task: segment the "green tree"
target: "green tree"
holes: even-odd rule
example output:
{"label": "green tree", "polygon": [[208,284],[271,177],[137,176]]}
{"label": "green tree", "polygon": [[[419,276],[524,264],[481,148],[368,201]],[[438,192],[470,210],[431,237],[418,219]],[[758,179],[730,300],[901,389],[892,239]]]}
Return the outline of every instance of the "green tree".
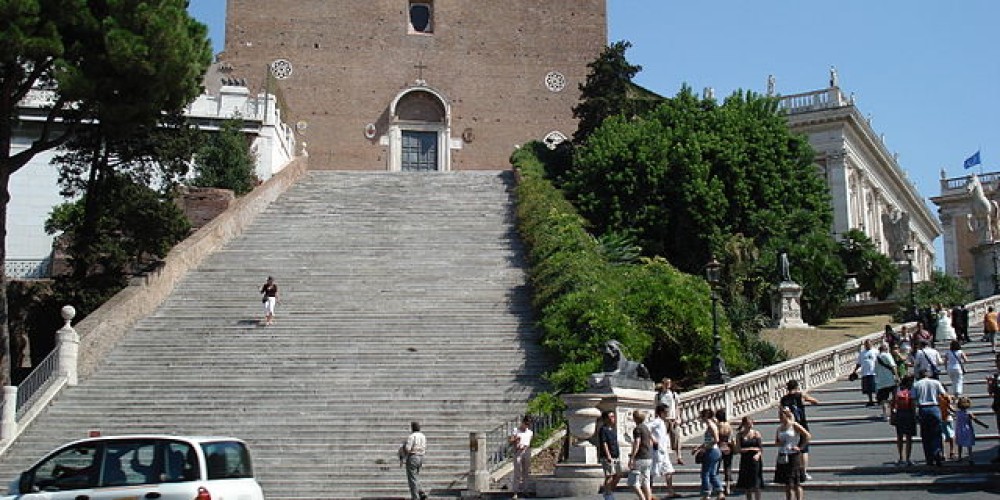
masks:
{"label": "green tree", "polygon": [[859,292],[868,292],[880,300],[884,300],[890,296],[897,286],[899,273],[896,264],[887,256],[879,251],[869,237],[863,231],[852,229],[844,234],[840,244],[839,254],[845,266],[847,274],[856,275],[859,286]]}
{"label": "green tree", "polygon": [[711,99],[700,99],[686,86],[674,98],[668,99],[648,114],[635,118],[610,117],[590,136],[586,144],[576,148],[573,165],[564,175],[562,186],[599,234],[614,228],[634,231],[647,255],[661,255],[685,272],[698,273],[713,254],[719,254],[732,234],[741,234],[753,240],[758,248],[775,247],[769,241],[796,241],[822,227],[825,232],[833,220],[828,188],[812,162],[813,153],[805,138],[790,132],[773,99],[737,91],[720,105]]}
{"label": "green tree", "polygon": [[910,311],[914,311],[914,305],[919,309],[930,308],[940,304],[947,306],[958,304],[967,304],[973,300],[973,294],[966,282],[959,278],[948,275],[940,270],[935,270],[932,274],[930,280],[915,283],[913,295],[916,303],[910,302],[909,293],[904,299],[899,301],[899,307],[895,316],[897,320],[909,320]]}
{"label": "green tree", "polygon": [[636,105],[629,95],[632,87],[632,78],[641,70],[641,66],[629,64],[624,54],[632,43],[625,41],[618,41],[605,48],[596,60],[587,65],[590,71],[584,83],[579,85],[580,94],[580,103],[573,108],[574,117],[580,120],[573,139],[577,143],[584,143],[592,132],[599,127],[606,118],[613,116],[630,116],[636,112]]}
{"label": "green tree", "polygon": [[[107,132],[104,137],[114,137],[143,125],[155,124],[163,113],[179,110],[200,92],[200,82],[212,57],[206,27],[189,16],[186,10],[188,0],[0,0],[0,112],[4,117],[0,122],[0,239],[0,263],[5,259],[5,238],[10,176],[26,165],[36,154],[63,144],[86,123],[96,123]],[[44,120],[28,148],[11,154],[14,125],[18,123],[19,103],[34,89],[48,92],[51,104],[41,110]],[[0,274],[0,384],[6,385],[9,379],[10,365],[6,275]],[[106,153],[104,149],[93,151],[95,160]]]}
{"label": "green tree", "polygon": [[238,120],[227,120],[219,132],[209,136],[204,146],[200,149],[195,157],[196,167],[196,176],[191,183],[196,186],[229,189],[240,195],[250,192],[259,182],[255,174],[255,161],[247,143],[246,136],[241,132],[242,122]]}
{"label": "green tree", "polygon": [[[83,314],[88,314],[127,284],[127,275],[166,255],[170,248],[188,234],[191,225],[172,199],[119,173],[112,172],[104,181],[104,188],[89,195],[100,212],[96,214],[87,214],[86,200],[82,199],[55,207],[46,223],[45,230],[50,234],[61,233],[69,243],[68,254],[73,271],[68,278],[63,279],[63,290],[70,289],[76,294],[74,303]],[[89,219],[95,220],[96,224],[89,223]]]}

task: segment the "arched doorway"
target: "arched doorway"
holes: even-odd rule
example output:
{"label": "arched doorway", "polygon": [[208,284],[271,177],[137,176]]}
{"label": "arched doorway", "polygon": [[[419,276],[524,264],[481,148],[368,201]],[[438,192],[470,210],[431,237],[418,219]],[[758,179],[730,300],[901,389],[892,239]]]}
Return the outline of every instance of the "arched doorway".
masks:
{"label": "arched doorway", "polygon": [[450,109],[445,98],[438,92],[427,87],[414,87],[403,91],[395,99],[390,107],[389,144],[389,171],[450,171],[449,135]]}

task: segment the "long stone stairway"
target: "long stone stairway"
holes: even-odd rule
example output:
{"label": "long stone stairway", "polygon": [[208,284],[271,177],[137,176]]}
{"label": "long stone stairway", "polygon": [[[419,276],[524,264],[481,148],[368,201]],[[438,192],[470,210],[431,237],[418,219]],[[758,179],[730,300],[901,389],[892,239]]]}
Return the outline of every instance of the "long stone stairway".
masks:
{"label": "long stone stairway", "polygon": [[[0,460],[0,479],[6,481],[53,447],[98,428],[103,434],[158,433],[237,436],[249,441],[260,481],[269,499],[397,498],[406,496],[406,481],[395,455],[413,420],[420,420],[430,443],[423,475],[426,489],[441,495],[466,486],[469,432],[486,430],[523,412],[528,398],[539,389],[545,361],[533,329],[521,251],[513,223],[510,173],[357,173],[313,171],[288,190],[241,235],[189,274],[156,313],[141,322],[114,350],[92,377],[65,391]],[[281,295],[274,326],[258,326],[262,310],[258,290],[269,274],[275,278]]]}

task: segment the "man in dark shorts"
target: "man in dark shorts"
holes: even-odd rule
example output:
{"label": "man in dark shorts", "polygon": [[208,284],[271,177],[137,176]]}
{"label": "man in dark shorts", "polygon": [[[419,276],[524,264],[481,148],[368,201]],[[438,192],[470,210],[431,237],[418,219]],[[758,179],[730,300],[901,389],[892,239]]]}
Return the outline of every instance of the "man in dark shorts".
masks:
{"label": "man in dark shorts", "polygon": [[603,469],[605,478],[602,488],[603,495],[605,500],[614,500],[613,493],[624,472],[620,459],[620,451],[618,443],[616,415],[614,411],[606,410],[602,413],[603,426],[598,430],[598,440],[599,456]]}

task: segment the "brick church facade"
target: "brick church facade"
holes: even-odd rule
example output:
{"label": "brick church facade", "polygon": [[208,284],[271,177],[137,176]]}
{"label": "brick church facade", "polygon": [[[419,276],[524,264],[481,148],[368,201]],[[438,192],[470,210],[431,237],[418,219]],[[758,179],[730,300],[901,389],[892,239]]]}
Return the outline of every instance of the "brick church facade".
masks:
{"label": "brick church facade", "polygon": [[533,140],[558,141],[575,133],[576,121],[571,114],[588,66],[607,44],[606,0],[280,0],[228,0],[225,51],[220,60],[235,77],[246,78],[250,87],[277,92],[284,103],[284,119],[293,124],[310,157],[311,168],[347,170],[468,170],[509,168],[508,158],[515,146]]}

